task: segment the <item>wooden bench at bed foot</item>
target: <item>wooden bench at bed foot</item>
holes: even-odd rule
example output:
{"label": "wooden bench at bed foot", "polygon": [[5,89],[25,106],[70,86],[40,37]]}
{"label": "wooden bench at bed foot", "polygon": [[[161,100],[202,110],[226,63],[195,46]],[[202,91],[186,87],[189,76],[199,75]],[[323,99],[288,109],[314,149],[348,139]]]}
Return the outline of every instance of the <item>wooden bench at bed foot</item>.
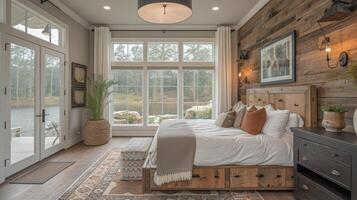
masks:
{"label": "wooden bench at bed foot", "polygon": [[224,166],[220,167],[195,167],[193,171],[192,181],[185,181],[169,183],[159,186],[155,184],[153,180],[155,169],[145,169],[145,185],[146,183],[145,191],[147,192],[163,190],[292,190],[294,187],[294,176],[293,178],[294,171],[293,167],[271,166]]}

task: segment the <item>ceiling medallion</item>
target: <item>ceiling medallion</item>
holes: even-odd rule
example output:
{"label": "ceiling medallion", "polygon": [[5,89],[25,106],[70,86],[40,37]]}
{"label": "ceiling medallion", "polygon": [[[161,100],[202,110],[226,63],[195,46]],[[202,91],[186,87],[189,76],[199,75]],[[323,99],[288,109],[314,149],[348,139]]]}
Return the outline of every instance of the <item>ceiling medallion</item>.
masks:
{"label": "ceiling medallion", "polygon": [[181,22],[186,20],[192,16],[192,0],[138,0],[138,15],[144,20],[151,23],[160,24],[172,24]]}

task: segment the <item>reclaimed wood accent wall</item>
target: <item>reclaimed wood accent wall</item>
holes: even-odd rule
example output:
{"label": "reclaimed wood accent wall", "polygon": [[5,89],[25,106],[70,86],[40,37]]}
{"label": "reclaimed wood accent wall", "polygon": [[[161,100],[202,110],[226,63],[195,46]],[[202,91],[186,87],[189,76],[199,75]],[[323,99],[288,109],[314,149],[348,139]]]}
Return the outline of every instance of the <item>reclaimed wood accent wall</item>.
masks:
{"label": "reclaimed wood accent wall", "polygon": [[[280,36],[290,32],[296,29],[297,34],[296,43],[296,83],[286,84],[280,84],[275,86],[300,85],[315,85],[318,90],[318,117],[319,123],[321,126],[322,116],[321,107],[327,104],[341,104],[348,109],[348,113],[346,113],[347,131],[354,132],[352,125],[353,112],[357,107],[357,88],[350,82],[345,80],[341,77],[344,69],[340,67],[333,69],[327,68],[326,53],[320,49],[323,37],[318,25],[317,21],[323,14],[325,9],[331,5],[331,0],[272,0],[262,9],[238,31],[238,45],[240,50],[249,50],[249,60],[238,60],[239,71],[242,75],[241,79],[247,78],[247,82],[242,81],[239,85],[239,97],[242,101],[246,99],[246,89],[260,86],[260,50],[262,46]],[[336,66],[340,52],[344,51],[348,52],[351,60],[357,61],[357,10],[353,15],[343,20],[336,22],[330,22],[321,24],[328,37],[331,39],[331,64]]]}

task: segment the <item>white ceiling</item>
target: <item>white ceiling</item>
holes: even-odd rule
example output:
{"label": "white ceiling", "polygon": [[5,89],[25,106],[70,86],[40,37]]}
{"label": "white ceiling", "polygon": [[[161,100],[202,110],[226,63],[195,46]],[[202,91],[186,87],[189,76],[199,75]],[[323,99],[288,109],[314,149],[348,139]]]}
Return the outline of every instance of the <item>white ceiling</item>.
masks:
{"label": "white ceiling", "polygon": [[[226,24],[235,25],[245,17],[248,13],[260,0],[193,0],[193,16],[185,22],[173,25],[159,26],[147,23],[137,16],[137,0],[60,0],[90,24],[94,24],[109,25],[113,28],[124,29],[154,28],[171,27],[187,29],[209,29],[221,24]],[[103,9],[104,4],[111,6],[111,10],[108,11]],[[212,6],[220,6],[220,11],[212,11]]]}

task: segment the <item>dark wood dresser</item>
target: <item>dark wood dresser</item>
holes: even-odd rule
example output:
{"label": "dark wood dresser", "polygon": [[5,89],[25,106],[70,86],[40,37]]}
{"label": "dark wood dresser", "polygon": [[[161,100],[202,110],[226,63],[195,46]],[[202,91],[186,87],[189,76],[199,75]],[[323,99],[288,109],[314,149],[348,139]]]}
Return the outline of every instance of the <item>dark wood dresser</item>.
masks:
{"label": "dark wood dresser", "polygon": [[357,200],[357,136],[350,133],[334,133],[328,132],[321,128],[293,128],[294,136],[294,160],[296,185],[295,190],[295,197],[299,200],[341,200],[348,199]]}

